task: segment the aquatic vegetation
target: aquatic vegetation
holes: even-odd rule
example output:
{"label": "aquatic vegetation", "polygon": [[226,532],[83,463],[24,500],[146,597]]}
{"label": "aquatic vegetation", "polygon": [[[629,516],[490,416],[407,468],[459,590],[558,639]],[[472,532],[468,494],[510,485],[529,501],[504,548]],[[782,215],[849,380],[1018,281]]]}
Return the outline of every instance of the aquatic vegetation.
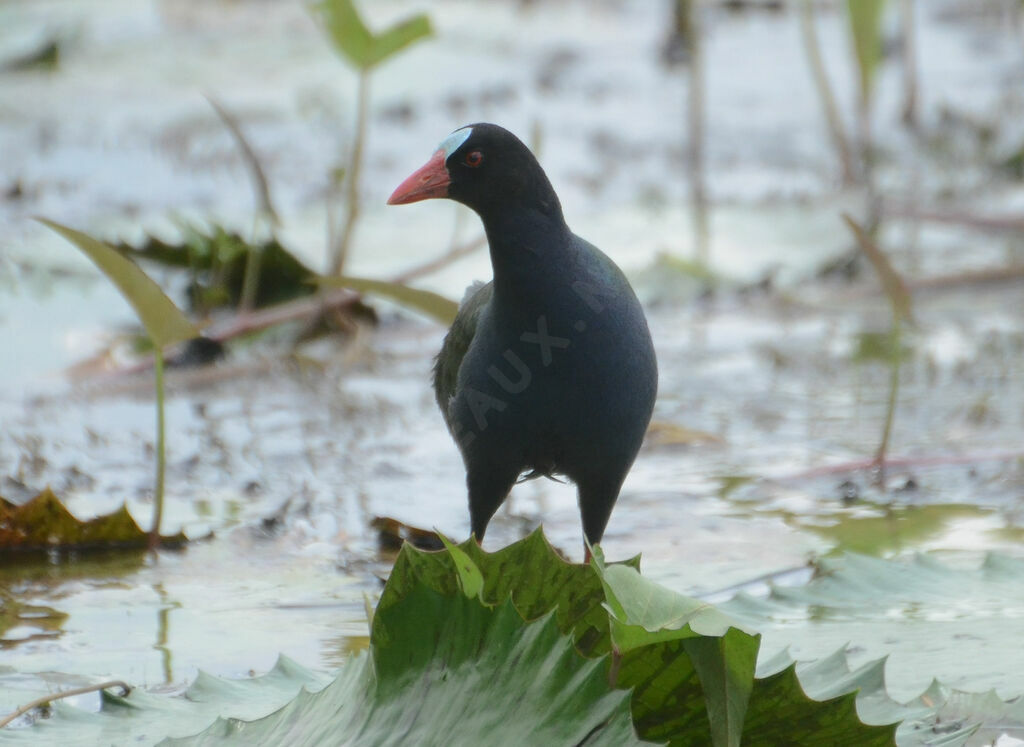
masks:
{"label": "aquatic vegetation", "polygon": [[132,306],[153,345],[153,353],[156,399],[156,435],[153,515],[149,531],[149,544],[152,550],[161,544],[160,530],[164,507],[164,495],[166,464],[165,425],[164,350],[172,345],[185,342],[199,337],[199,332],[153,280],[148,277],[138,266],[111,247],[83,233],[46,219],[39,219],[42,223],[61,235],[90,258]]}

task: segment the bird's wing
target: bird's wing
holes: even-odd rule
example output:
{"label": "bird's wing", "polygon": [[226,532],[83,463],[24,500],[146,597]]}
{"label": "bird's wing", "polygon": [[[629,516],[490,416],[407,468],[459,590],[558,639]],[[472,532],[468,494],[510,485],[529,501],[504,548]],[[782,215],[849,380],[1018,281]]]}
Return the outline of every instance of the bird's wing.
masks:
{"label": "bird's wing", "polygon": [[493,290],[492,283],[476,282],[469,287],[464,296],[455,319],[445,338],[441,349],[436,358],[433,373],[433,384],[437,401],[446,422],[450,428],[449,404],[455,393],[459,369],[475,335],[480,314],[485,305],[491,300]]}

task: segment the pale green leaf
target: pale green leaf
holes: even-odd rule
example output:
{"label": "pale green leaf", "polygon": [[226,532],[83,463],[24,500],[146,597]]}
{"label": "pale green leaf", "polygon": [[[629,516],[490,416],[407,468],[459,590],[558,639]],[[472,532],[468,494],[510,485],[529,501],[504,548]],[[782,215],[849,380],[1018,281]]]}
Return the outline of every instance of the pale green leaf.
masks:
{"label": "pale green leaf", "polygon": [[863,100],[868,101],[871,97],[875,75],[882,56],[882,37],[881,24],[885,0],[847,0],[847,9],[856,60],[858,65],[858,74]]}
{"label": "pale green leaf", "polygon": [[[621,565],[605,566],[602,556],[596,555],[594,566],[604,585],[611,614],[611,635],[616,651],[624,655],[660,643],[679,644],[690,660],[702,687],[713,744],[736,747],[740,744],[745,716],[751,694],[759,644],[759,637],[740,630],[737,623],[708,603],[675,593],[643,577],[636,569]],[[632,668],[626,664],[622,685],[630,685]]]}
{"label": "pale green leaf", "polygon": [[39,221],[64,237],[90,258],[109,280],[114,283],[133,309],[157,349],[197,337],[199,332],[179,309],[164,293],[161,288],[134,263],[109,246],[83,233],[44,218],[38,218]]}
{"label": "pale green leaf", "polygon": [[432,28],[428,16],[418,14],[398,23],[382,32],[375,34],[367,27],[352,0],[321,0],[313,6],[323,18],[327,30],[335,46],[355,67],[366,70],[382,62],[416,41],[432,34]]}
{"label": "pale green leaf", "polygon": [[460,587],[467,597],[474,598],[479,597],[484,585],[483,576],[479,569],[466,553],[441,533],[437,533],[454,562],[455,568],[458,575]]}
{"label": "pale green leaf", "polygon": [[446,325],[452,324],[458,311],[458,304],[434,292],[414,288],[398,283],[371,279],[347,277],[317,276],[314,281],[321,286],[348,288],[359,292],[379,295],[390,299],[406,307],[423,313]]}

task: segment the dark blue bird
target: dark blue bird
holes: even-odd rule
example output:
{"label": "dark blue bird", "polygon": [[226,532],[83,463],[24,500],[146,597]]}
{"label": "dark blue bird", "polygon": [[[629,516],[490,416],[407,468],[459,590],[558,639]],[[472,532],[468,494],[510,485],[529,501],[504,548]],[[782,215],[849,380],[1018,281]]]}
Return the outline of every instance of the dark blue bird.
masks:
{"label": "dark blue bird", "polygon": [[403,182],[390,197],[389,204],[402,204],[443,196],[470,206],[482,219],[490,249],[494,281],[470,288],[445,339],[434,368],[434,386],[439,406],[466,465],[472,533],[481,541],[490,520],[520,476],[566,476],[577,486],[584,535],[592,545],[600,541],[623,482],[641,445],[653,408],[658,383],[655,354],[643,310],[622,271],[600,250],[571,232],[565,221],[557,195],[535,157],[517,137],[497,125],[482,123],[463,127],[447,137],[427,163]]}

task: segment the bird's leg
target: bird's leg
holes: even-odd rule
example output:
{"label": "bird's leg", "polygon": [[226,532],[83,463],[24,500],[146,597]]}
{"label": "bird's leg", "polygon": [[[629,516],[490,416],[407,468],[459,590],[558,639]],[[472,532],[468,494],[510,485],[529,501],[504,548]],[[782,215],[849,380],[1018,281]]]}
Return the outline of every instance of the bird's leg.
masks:
{"label": "bird's leg", "polygon": [[[625,476],[624,469],[621,473],[610,477],[606,475],[589,475],[577,480],[578,496],[584,535],[590,546],[597,545],[600,541],[619,493],[620,486]],[[588,548],[586,555],[588,562],[591,555]]]}
{"label": "bird's leg", "polygon": [[471,530],[478,543],[482,543],[483,538],[490,520],[508,495],[519,474],[519,468],[496,468],[490,465],[482,468],[471,464],[467,473]]}

